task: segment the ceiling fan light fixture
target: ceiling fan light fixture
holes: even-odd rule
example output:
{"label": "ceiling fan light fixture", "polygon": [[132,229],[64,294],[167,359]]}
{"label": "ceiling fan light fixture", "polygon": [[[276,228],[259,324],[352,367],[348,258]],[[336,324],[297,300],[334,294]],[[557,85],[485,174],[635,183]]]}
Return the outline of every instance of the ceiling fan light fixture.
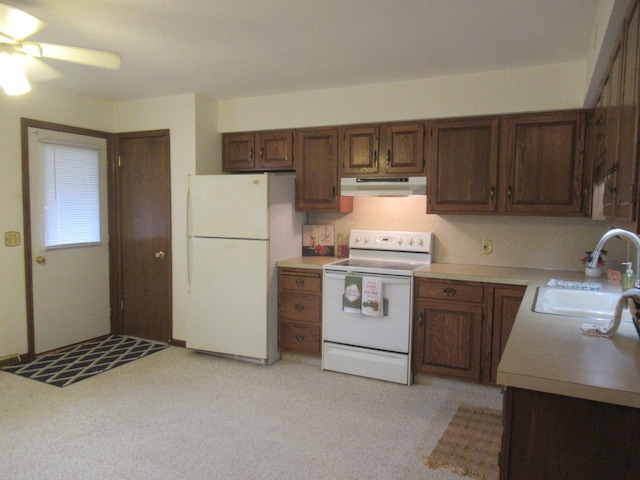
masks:
{"label": "ceiling fan light fixture", "polygon": [[31,89],[30,85],[23,71],[19,60],[15,55],[4,52],[0,52],[0,84],[3,88],[6,94],[12,96],[24,94],[30,91]]}

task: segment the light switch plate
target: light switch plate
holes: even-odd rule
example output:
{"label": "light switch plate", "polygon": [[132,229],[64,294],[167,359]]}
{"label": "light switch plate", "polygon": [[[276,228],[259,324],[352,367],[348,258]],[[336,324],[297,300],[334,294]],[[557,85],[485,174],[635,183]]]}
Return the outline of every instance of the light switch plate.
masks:
{"label": "light switch plate", "polygon": [[4,237],[5,246],[16,246],[20,245],[20,233],[16,231],[7,231],[9,232],[5,232]]}

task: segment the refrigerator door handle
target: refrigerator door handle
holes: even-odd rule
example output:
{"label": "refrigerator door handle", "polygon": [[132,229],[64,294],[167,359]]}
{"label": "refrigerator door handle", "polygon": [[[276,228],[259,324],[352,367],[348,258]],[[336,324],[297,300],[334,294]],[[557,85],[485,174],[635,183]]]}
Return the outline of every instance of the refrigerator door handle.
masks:
{"label": "refrigerator door handle", "polygon": [[186,249],[187,271],[188,289],[188,293],[191,293],[192,263],[191,246],[192,239],[191,232],[191,212],[192,208],[191,201],[191,175],[189,175],[188,182],[186,209],[186,238],[187,242]]}

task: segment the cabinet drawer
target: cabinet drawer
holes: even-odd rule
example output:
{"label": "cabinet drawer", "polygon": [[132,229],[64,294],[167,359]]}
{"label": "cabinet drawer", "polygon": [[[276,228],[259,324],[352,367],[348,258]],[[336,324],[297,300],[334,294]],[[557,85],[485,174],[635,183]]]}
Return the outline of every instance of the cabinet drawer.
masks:
{"label": "cabinet drawer", "polygon": [[312,294],[303,294],[293,291],[281,291],[278,298],[278,310],[280,319],[293,320],[303,322],[320,324],[321,296]]}
{"label": "cabinet drawer", "polygon": [[475,303],[483,303],[484,286],[468,283],[443,280],[418,280],[418,297],[425,298],[443,300],[450,300],[458,302]]}
{"label": "cabinet drawer", "polygon": [[321,327],[287,322],[279,322],[279,349],[306,354],[310,354],[319,356],[321,351]]}
{"label": "cabinet drawer", "polygon": [[321,292],[321,274],[311,274],[307,275],[301,274],[297,274],[281,273],[279,277],[279,286],[281,290],[286,289],[294,291],[312,292],[319,293]]}

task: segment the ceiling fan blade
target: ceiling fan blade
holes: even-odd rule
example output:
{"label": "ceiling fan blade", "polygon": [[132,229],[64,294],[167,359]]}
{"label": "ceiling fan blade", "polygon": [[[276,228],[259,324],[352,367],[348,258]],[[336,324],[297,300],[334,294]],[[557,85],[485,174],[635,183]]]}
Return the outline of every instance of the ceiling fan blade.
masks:
{"label": "ceiling fan blade", "polygon": [[31,35],[45,27],[46,23],[29,14],[18,9],[4,4],[0,4],[0,36],[4,37],[11,40],[19,41]]}
{"label": "ceiling fan blade", "polygon": [[52,80],[62,77],[62,73],[53,67],[38,59],[27,55],[22,55],[20,58],[20,62],[24,72],[31,81],[42,82]]}
{"label": "ceiling fan blade", "polygon": [[119,53],[110,51],[68,46],[43,43],[25,42],[23,45],[25,52],[31,55],[55,59],[107,69],[118,70],[121,65],[121,57]]}

